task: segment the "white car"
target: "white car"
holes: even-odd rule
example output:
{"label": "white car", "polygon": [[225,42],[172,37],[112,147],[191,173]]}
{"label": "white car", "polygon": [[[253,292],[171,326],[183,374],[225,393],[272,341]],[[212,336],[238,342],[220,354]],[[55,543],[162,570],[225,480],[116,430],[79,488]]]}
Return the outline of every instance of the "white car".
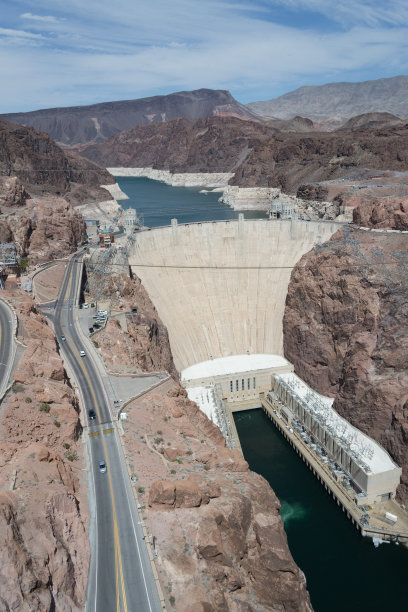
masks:
{"label": "white car", "polygon": [[89,307],[88,303],[84,303],[83,306],[84,309],[88,309]]}
{"label": "white car", "polygon": [[81,350],[80,351],[80,355],[81,357],[85,357],[86,355],[85,351]]}

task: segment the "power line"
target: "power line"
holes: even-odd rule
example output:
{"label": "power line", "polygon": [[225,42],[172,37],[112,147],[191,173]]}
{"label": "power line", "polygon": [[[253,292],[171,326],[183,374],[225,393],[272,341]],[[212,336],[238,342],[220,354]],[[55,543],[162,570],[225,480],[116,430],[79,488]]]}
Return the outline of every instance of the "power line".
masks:
{"label": "power line", "polygon": [[[194,270],[198,269],[209,270],[272,270],[292,270],[297,267],[299,269],[306,270],[310,269],[306,266],[300,266],[296,264],[291,266],[223,266],[171,264],[154,264],[128,263],[129,267],[134,268],[171,269],[190,269]],[[408,262],[394,261],[382,262],[376,263],[366,262],[358,264],[347,264],[347,271],[351,268],[372,267],[378,267],[400,265]],[[341,267],[334,264],[320,264],[318,269],[325,268],[337,269]],[[122,268],[128,264],[118,263],[108,263],[110,267],[118,267]],[[87,266],[97,268],[100,264],[96,262],[86,262]],[[66,263],[67,259],[56,259],[52,261]],[[74,262],[75,265],[81,262]]]}

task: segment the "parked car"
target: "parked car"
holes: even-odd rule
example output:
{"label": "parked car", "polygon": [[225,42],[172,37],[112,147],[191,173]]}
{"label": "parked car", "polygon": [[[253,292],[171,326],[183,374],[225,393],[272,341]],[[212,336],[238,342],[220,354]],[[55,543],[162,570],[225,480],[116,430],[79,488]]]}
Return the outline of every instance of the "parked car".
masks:
{"label": "parked car", "polygon": [[83,306],[84,309],[88,309],[89,307],[88,303],[84,303]]}
{"label": "parked car", "polygon": [[94,331],[94,327],[92,326],[90,327],[89,328],[89,333],[93,333]]}

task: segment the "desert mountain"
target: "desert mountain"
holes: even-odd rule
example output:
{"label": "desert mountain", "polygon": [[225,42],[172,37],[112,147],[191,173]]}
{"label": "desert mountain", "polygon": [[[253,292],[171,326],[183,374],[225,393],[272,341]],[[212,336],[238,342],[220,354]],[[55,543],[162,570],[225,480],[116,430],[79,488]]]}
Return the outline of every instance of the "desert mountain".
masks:
{"label": "desert mountain", "polygon": [[104,142],[113,135],[141,124],[147,124],[168,121],[177,117],[200,118],[223,115],[240,117],[244,119],[261,120],[255,113],[235,100],[228,91],[220,90],[200,89],[193,91],[187,91],[164,95],[125,101],[108,102],[86,106],[46,109],[31,112],[0,115],[1,118],[45,132],[61,145],[77,145],[88,143]]}
{"label": "desert mountain", "polygon": [[380,112],[372,113],[366,113],[350,118],[345,124],[341,126],[340,130],[358,130],[362,128],[372,128],[376,129],[394,127],[402,126],[407,122],[390,113],[384,112]]}
{"label": "desert mountain", "polygon": [[236,172],[230,183],[244,187],[278,187],[287,193],[295,193],[301,184],[345,177],[352,172],[358,173],[363,168],[405,171],[408,158],[408,127],[393,127],[386,129],[362,129],[358,131],[328,132],[283,132],[265,123],[257,123],[229,117],[214,117],[200,120],[177,119],[166,123],[141,126],[115,136],[105,143],[88,147],[81,154],[106,167],[149,167],[177,172]]}
{"label": "desert mountain", "polygon": [[105,170],[73,153],[62,151],[48,135],[29,128],[14,124],[0,119],[0,174],[7,177],[16,176],[30,195],[60,195],[74,203],[95,199],[105,200],[110,198],[109,193],[100,188],[100,184],[109,184],[115,182],[113,177]]}
{"label": "desert mountain", "polygon": [[393,77],[356,83],[346,82],[331,83],[319,86],[305,86],[271,100],[255,102],[247,105],[249,110],[271,118],[288,119],[297,115],[307,117],[320,124],[338,127],[348,118],[365,113],[378,112],[388,112],[404,118],[408,118],[408,76],[397,76]]}

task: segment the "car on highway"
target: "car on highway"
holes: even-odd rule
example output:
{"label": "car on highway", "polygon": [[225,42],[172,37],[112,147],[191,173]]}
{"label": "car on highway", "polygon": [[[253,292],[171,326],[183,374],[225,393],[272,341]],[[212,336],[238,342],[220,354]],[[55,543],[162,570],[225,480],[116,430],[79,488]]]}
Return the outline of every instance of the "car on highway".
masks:
{"label": "car on highway", "polygon": [[99,471],[102,473],[106,473],[107,469],[105,461],[99,461]]}
{"label": "car on highway", "polygon": [[61,339],[62,341],[66,341],[66,339],[65,335],[61,335]]}
{"label": "car on highway", "polygon": [[85,357],[86,355],[85,351],[81,350],[80,351],[80,355],[81,357]]}
{"label": "car on highway", "polygon": [[90,411],[89,409],[88,415],[90,420],[94,420],[96,419],[96,415],[95,411],[91,409]]}

